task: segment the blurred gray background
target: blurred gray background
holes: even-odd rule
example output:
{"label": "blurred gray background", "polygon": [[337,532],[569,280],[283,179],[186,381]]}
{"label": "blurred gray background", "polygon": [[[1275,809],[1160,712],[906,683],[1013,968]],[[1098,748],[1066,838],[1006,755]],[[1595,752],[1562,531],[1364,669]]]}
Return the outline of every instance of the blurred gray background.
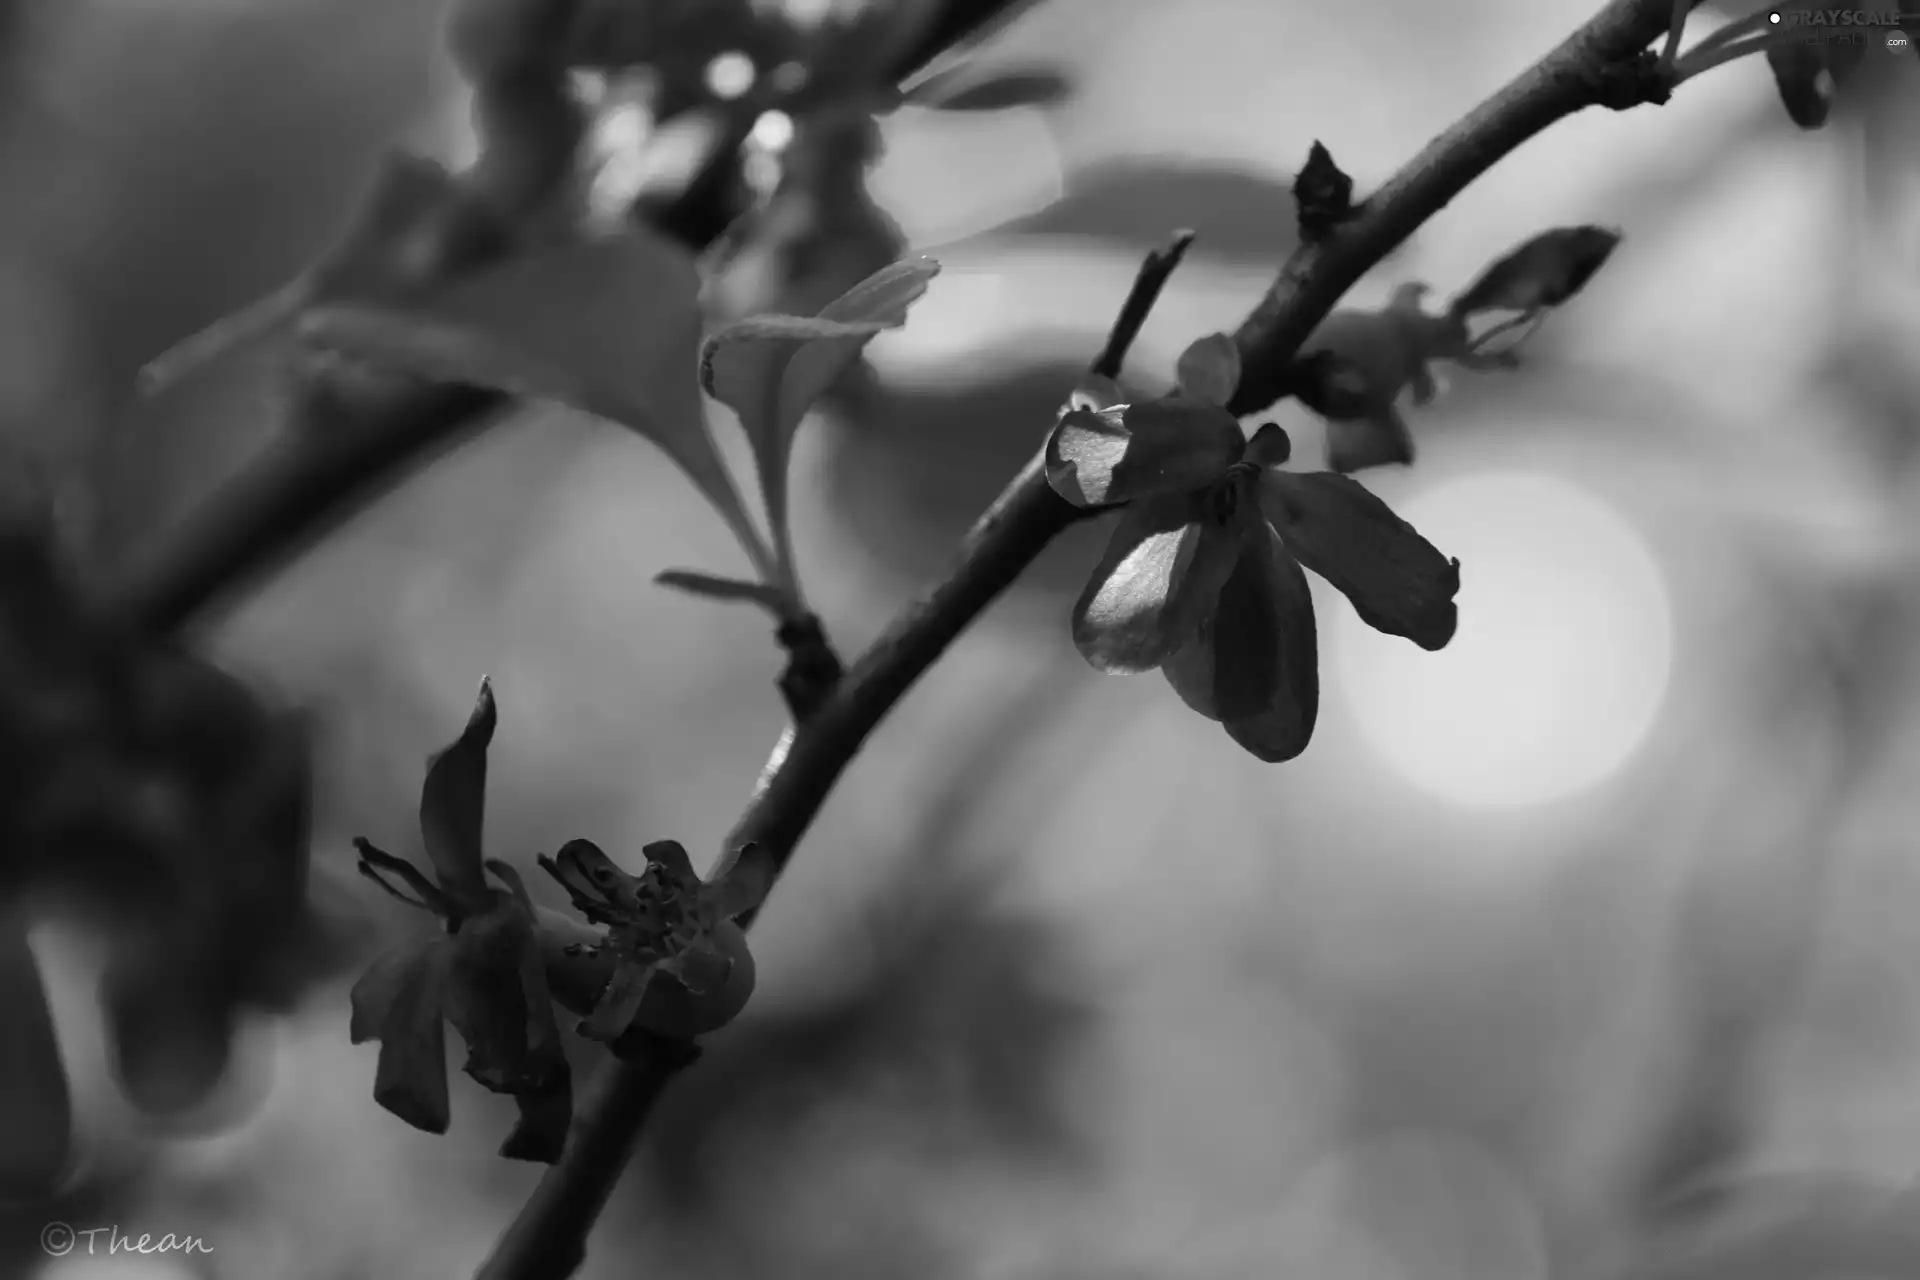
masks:
{"label": "blurred gray background", "polygon": [[[1320,598],[1327,705],[1308,755],[1283,768],[1252,761],[1154,679],[1097,676],[1071,650],[1065,614],[1105,530],[1076,530],[913,691],[845,779],[756,930],[757,998],[679,1086],[595,1236],[586,1276],[1519,1280],[1584,1273],[1661,1223],[1657,1199],[1698,1171],[1838,1171],[1907,1183],[1920,1159],[1920,885],[1910,826],[1920,585],[1912,443],[1920,426],[1920,64],[1890,62],[1822,134],[1794,130],[1757,58],[1688,84],[1669,107],[1581,114],[1502,162],[1353,293],[1370,304],[1407,278],[1456,291],[1490,258],[1547,225],[1611,223],[1627,238],[1595,283],[1536,337],[1522,373],[1456,376],[1437,405],[1410,411],[1422,464],[1365,479],[1464,568],[1459,638],[1436,656],[1366,631],[1331,591]],[[1145,248],[1182,223],[1202,233],[1134,352],[1143,380],[1165,380],[1187,339],[1237,323],[1291,243],[1288,174],[1316,138],[1367,188],[1587,13],[1577,0],[1341,4],[1047,0],[990,45],[988,58],[1064,65],[1077,88],[1062,108],[888,118],[874,198],[944,270],[906,328],[873,344],[882,389],[859,420],[820,419],[803,431],[795,485],[802,575],[840,645],[856,650],[939,568],[1100,340]],[[776,654],[756,619],[652,587],[664,567],[744,570],[725,531],[656,452],[606,425],[530,410],[410,483],[233,613],[209,642],[234,669],[325,714],[319,888],[385,931],[419,927],[352,879],[350,835],[409,844],[421,762],[463,722],[477,677],[491,674],[503,709],[489,812],[491,852],[519,863],[583,834],[625,857],[663,837],[712,855],[781,726]],[[268,367],[243,355],[196,376],[128,428],[133,371],[165,346],[292,276],[336,231],[384,146],[397,137],[456,155],[466,108],[436,46],[439,0],[8,0],[0,10],[0,413],[15,446],[89,475],[107,558],[160,531],[272,429]],[[453,1131],[417,1134],[373,1105],[374,1048],[346,1042],[346,980],[316,992],[295,1019],[250,1029],[242,1119],[184,1135],[142,1129],[107,1077],[84,938],[42,936],[87,1135],[88,1176],[61,1207],[6,1218],[5,1275],[446,1278],[476,1266],[539,1172],[495,1159],[505,1108],[456,1076]],[[31,1239],[44,1218],[203,1237],[211,1256],[44,1260]],[[1317,423],[1286,406],[1299,457],[1319,450]]]}

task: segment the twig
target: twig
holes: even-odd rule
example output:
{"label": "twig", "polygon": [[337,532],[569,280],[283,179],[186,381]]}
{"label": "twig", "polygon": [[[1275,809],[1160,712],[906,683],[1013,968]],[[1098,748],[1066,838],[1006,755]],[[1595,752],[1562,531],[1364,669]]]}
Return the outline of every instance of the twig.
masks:
{"label": "twig", "polygon": [[1183,229],[1175,233],[1167,245],[1150,253],[1140,268],[1101,352],[1090,364],[1091,373],[1111,379],[1119,376],[1127,353],[1131,348],[1167,281],[1178,266],[1196,236],[1192,230]]}
{"label": "twig", "polygon": [[1363,274],[1499,160],[1557,120],[1591,106],[1623,107],[1662,99],[1662,82],[1650,72],[1647,46],[1666,31],[1672,14],[1668,0],[1613,0],[1555,49],[1432,141],[1364,202],[1358,213],[1331,237],[1301,245],[1290,257],[1271,288],[1234,336],[1243,353],[1244,378],[1231,408],[1243,415],[1259,412],[1278,400],[1293,355],[1340,298]]}
{"label": "twig", "polygon": [[[1636,91],[1658,101],[1657,85],[1646,86],[1642,58],[1670,18],[1670,0],[1613,0],[1575,34],[1431,144],[1362,206],[1362,211],[1325,240],[1297,251],[1235,337],[1248,370],[1266,370],[1265,398],[1240,410],[1251,413],[1272,404],[1285,381],[1298,379],[1295,352],[1353,282],[1499,159],[1558,118],[1595,104],[1619,106]],[[784,734],[726,847],[755,841],[785,862],[870,732],[965,628],[1075,519],[1078,512],[1051,490],[1038,456],[1015,477],[968,534],[951,575],[904,611],[847,673],[811,719]],[[506,1233],[477,1280],[565,1280],[585,1253],[576,1231],[582,1217],[561,1201],[582,1195],[602,1205],[623,1169],[652,1098],[674,1075],[643,1056],[604,1065],[581,1121],[597,1140],[564,1151]],[[1185,248],[1177,241],[1147,263],[1097,367],[1117,369],[1120,345],[1138,330],[1144,312],[1136,297],[1166,280],[1159,262]],[[1237,401],[1253,400],[1244,381]]]}

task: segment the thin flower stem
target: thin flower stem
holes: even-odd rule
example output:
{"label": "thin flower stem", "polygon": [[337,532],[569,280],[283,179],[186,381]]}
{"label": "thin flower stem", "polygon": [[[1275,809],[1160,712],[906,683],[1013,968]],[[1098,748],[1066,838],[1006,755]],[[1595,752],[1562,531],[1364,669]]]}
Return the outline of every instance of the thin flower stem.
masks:
{"label": "thin flower stem", "polygon": [[1774,25],[1770,19],[1770,14],[1793,12],[1807,8],[1812,0],[1789,0],[1771,9],[1760,9],[1729,22],[1706,35],[1676,61],[1689,61],[1749,35],[1770,31]]}
{"label": "thin flower stem", "polygon": [[1693,7],[1693,0],[1673,0],[1669,31],[1660,56],[1661,67],[1672,68],[1683,38],[1687,20]]}
{"label": "thin flower stem", "polygon": [[1778,31],[1770,29],[1763,34],[1746,39],[1725,43],[1702,54],[1700,50],[1691,50],[1674,65],[1674,83],[1682,83],[1722,65],[1774,48],[1788,46],[1806,37],[1793,28],[1784,28]]}
{"label": "thin flower stem", "polygon": [[[1234,336],[1245,365],[1291,368],[1299,348],[1352,284],[1424,222],[1513,149],[1565,116],[1601,103],[1617,107],[1654,86],[1639,74],[1638,60],[1670,24],[1670,0],[1612,0],[1568,39],[1425,148],[1335,233],[1291,255],[1273,286]],[[1041,457],[1033,458],[970,531],[950,576],[905,610],[849,671],[811,718],[785,731],[726,847],[757,841],[785,863],[866,738],[921,675],[1080,513],[1051,490]],[[478,1280],[565,1280],[585,1257],[584,1238],[622,1172],[655,1100],[677,1072],[656,1050],[624,1053],[597,1071],[572,1142],[553,1165],[478,1274]],[[1121,353],[1110,340],[1098,366],[1115,369]],[[1235,409],[1250,414],[1274,402],[1276,390],[1263,403]],[[726,874],[724,855],[712,878]]]}

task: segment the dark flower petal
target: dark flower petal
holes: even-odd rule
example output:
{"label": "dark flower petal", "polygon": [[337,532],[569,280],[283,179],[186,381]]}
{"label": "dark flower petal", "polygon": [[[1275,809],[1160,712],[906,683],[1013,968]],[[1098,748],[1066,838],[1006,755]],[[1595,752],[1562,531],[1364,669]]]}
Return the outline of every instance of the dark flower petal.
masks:
{"label": "dark flower petal", "polygon": [[390,967],[378,964],[353,988],[354,1026],[372,1025],[380,1046],[374,1090],[376,1103],[414,1127],[430,1133],[444,1134],[450,1121],[443,1013],[446,992],[448,952],[439,938],[401,952]]}
{"label": "dark flower petal", "polygon": [[515,1095],[520,1117],[500,1150],[501,1157],[550,1164],[557,1160],[563,1149],[572,1118],[572,1094],[570,1077],[563,1072],[548,1088],[526,1090]]}
{"label": "dark flower petal", "polygon": [[1180,389],[1186,396],[1199,402],[1224,408],[1230,403],[1241,379],[1242,363],[1238,349],[1231,336],[1214,332],[1195,341],[1178,358],[1176,369]]}
{"label": "dark flower petal", "polygon": [[1263,469],[1269,469],[1281,467],[1290,459],[1292,451],[1291,439],[1285,430],[1276,423],[1268,422],[1260,426],[1248,443],[1244,461]]}
{"label": "dark flower petal", "polygon": [[643,846],[642,853],[647,863],[659,866],[678,882],[699,882],[691,863],[690,857],[683,845],[676,841],[656,841]]}
{"label": "dark flower petal", "polygon": [[660,967],[662,971],[669,974],[691,993],[697,995],[709,994],[720,988],[731,975],[733,965],[731,959],[712,946],[696,943]]}
{"label": "dark flower petal", "polygon": [[1237,420],[1227,410],[1175,395],[1157,400],[1099,410],[1071,409],[1059,420],[1048,440],[1046,461],[1049,483],[1065,500],[1082,507],[1116,504],[1157,495],[1196,490],[1218,478],[1242,454],[1246,442]]}
{"label": "dark flower petal", "polygon": [[1307,747],[1316,723],[1319,692],[1315,622],[1310,591],[1303,571],[1264,522],[1249,520],[1244,548],[1234,572],[1221,591],[1213,628],[1215,703],[1229,735],[1250,753],[1269,763],[1295,758]]}
{"label": "dark flower petal", "polygon": [[1403,417],[1391,404],[1375,404],[1364,417],[1327,423],[1327,463],[1330,470],[1342,474],[1378,466],[1411,464],[1415,458],[1415,448],[1410,431]]}
{"label": "dark flower petal", "polygon": [[6,1018],[6,1033],[0,1040],[0,1146],[0,1196],[12,1200],[38,1199],[54,1191],[68,1164],[71,1145],[71,1108],[69,1087],[37,961],[29,947],[24,927],[10,920],[0,927],[0,1011]]}
{"label": "dark flower petal", "polygon": [[491,896],[483,875],[482,835],[488,751],[497,723],[497,710],[489,682],[483,679],[471,717],[457,740],[431,758],[422,790],[419,818],[425,847],[441,885],[462,910],[483,910]]}
{"label": "dark flower petal", "polygon": [[557,1065],[565,1065],[542,971],[532,915],[515,900],[502,894],[488,912],[467,920],[449,942],[453,958],[445,1014],[468,1048],[464,1072],[491,1091],[512,1093],[548,1084]]}
{"label": "dark flower petal", "polygon": [[1351,478],[1325,473],[1271,473],[1261,478],[1261,506],[1293,557],[1342,592],[1365,623],[1384,633],[1405,637],[1429,651],[1448,645],[1457,628],[1458,561],[1448,559],[1377,497]]}
{"label": "dark flower petal", "polygon": [[1072,612],[1072,632],[1076,646],[1091,665],[1106,672],[1141,672],[1160,666],[1196,628],[1231,570],[1235,553],[1233,533],[1209,520],[1192,494],[1174,493],[1133,504],[1123,512],[1105,552]]}
{"label": "dark flower petal", "polygon": [[583,1037],[606,1043],[616,1040],[630,1028],[649,992],[656,967],[623,961],[616,964],[610,980],[598,998],[592,1013],[578,1028]]}
{"label": "dark flower petal", "polygon": [[386,1025],[388,1015],[405,994],[408,986],[416,980],[415,971],[426,962],[426,954],[446,940],[436,934],[381,953],[360,977],[348,999],[354,1010],[347,1029],[347,1038],[357,1045],[380,1038],[380,1028]]}

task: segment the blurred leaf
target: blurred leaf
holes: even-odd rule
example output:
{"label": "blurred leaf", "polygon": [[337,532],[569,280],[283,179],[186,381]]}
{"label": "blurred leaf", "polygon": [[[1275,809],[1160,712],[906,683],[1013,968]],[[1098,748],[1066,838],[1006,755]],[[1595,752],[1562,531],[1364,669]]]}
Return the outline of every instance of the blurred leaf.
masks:
{"label": "blurred leaf", "polygon": [[1013,68],[983,73],[962,64],[932,75],[906,91],[904,101],[911,105],[950,111],[993,111],[1020,107],[1055,106],[1067,99],[1073,84],[1065,72],[1053,67]]}
{"label": "blurred leaf", "polygon": [[1278,263],[1297,245],[1296,208],[1290,189],[1290,177],[1178,157],[1151,157],[1104,160],[1067,176],[1065,196],[1047,207],[981,234],[988,236],[1077,236],[1111,242],[1116,249],[1140,255],[1163,246],[1171,228],[1188,227],[1196,231],[1196,244],[1207,253],[1234,259]]}
{"label": "blurred leaf", "polygon": [[690,255],[646,230],[633,230],[522,255],[419,295],[383,305],[340,304],[316,308],[301,319],[300,334],[310,344],[426,378],[486,386],[524,397],[552,400],[612,420],[651,440],[674,460],[727,522],[759,569],[766,569],[766,552],[709,432],[696,376],[702,327],[698,275]]}
{"label": "blurred leaf", "polygon": [[1824,125],[1831,108],[1834,83],[1825,54],[1820,47],[1799,40],[1767,49],[1765,56],[1774,77],[1780,98],[1790,118],[1802,129],[1817,129]]}
{"label": "blurred leaf", "polygon": [[71,1105],[67,1079],[37,961],[29,947],[25,930],[16,920],[0,921],[0,1016],[5,1016],[5,1034],[0,1040],[0,1144],[0,1200],[36,1199],[52,1191],[66,1168],[71,1150]]}
{"label": "blurred leaf", "polygon": [[904,325],[908,307],[925,293],[940,265],[925,257],[892,263],[827,304],[816,317],[753,316],[726,326],[706,341],[700,363],[701,381],[710,394],[736,411],[753,447],[779,563],[791,586],[792,566],[788,525],[787,478],[793,435],[817,399],[856,361],[865,345],[880,332]]}
{"label": "blurred leaf", "polygon": [[1728,1187],[1733,1208],[1699,1230],[1674,1235],[1621,1269],[1624,1280],[1812,1280],[1829,1277],[1902,1277],[1920,1275],[1920,1194],[1912,1187],[1881,1185],[1842,1176],[1795,1175],[1754,1179]]}
{"label": "blurred leaf", "polygon": [[781,592],[764,584],[689,570],[676,570],[663,571],[653,579],[657,584],[694,595],[721,601],[754,603],[783,618],[788,605]]}
{"label": "blurred leaf", "polygon": [[1602,267],[1620,243],[1621,233],[1608,228],[1585,225],[1552,229],[1533,237],[1493,262],[1450,304],[1450,313],[1457,318],[1491,310],[1533,311],[1561,306],[1581,290]]}

